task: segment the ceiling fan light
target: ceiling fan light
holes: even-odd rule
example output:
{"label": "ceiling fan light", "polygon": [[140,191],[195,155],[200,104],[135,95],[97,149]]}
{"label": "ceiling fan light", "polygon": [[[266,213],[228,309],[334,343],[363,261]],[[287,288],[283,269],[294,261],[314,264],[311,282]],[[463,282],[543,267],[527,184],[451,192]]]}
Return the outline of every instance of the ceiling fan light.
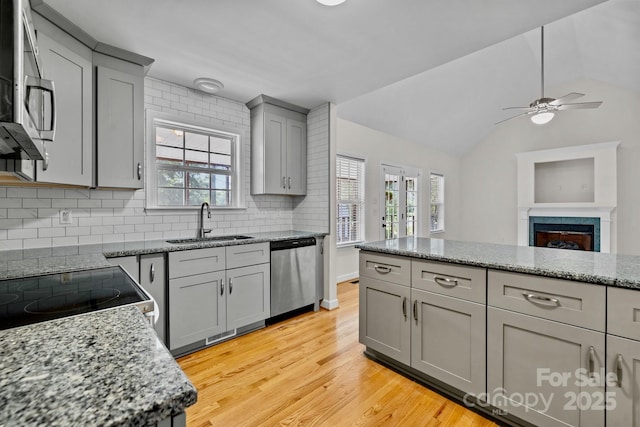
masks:
{"label": "ceiling fan light", "polygon": [[553,119],[555,113],[551,112],[540,112],[542,113],[538,113],[531,116],[531,120],[534,124],[541,125],[545,124],[549,122]]}
{"label": "ceiling fan light", "polygon": [[341,4],[345,2],[347,0],[315,0],[319,3],[326,6],[336,6]]}

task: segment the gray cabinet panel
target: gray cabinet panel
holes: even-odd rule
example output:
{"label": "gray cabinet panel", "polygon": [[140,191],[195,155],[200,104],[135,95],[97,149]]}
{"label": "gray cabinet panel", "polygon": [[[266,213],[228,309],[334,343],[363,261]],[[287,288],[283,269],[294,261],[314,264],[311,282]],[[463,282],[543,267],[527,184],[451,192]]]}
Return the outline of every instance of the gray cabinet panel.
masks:
{"label": "gray cabinet panel", "polygon": [[151,294],[155,301],[157,317],[155,324],[155,330],[162,341],[166,344],[166,324],[167,314],[166,291],[166,281],[165,258],[164,252],[159,254],[152,254],[140,255],[140,259],[139,263],[140,269],[140,283],[145,290]]}
{"label": "gray cabinet panel", "polygon": [[486,332],[486,306],[479,304],[415,289],[411,289],[412,300],[411,353],[411,366],[462,391],[478,395],[485,392]]}
{"label": "gray cabinet panel", "polygon": [[410,295],[410,288],[405,286],[385,282],[364,276],[360,280],[360,286],[359,301],[360,305],[359,318],[359,339],[361,343],[406,365],[410,365],[411,354],[410,350],[411,346],[410,312],[411,308]]}
{"label": "gray cabinet panel", "polygon": [[[595,372],[599,372],[604,366],[605,337],[603,333],[495,308],[489,307],[487,328],[488,332],[487,347],[492,350],[487,365],[487,389],[492,401],[503,402],[495,396],[505,395],[506,406],[499,408],[537,425],[554,426],[603,426],[605,413],[601,410],[580,410],[580,406],[571,407],[571,396],[578,396],[582,393],[587,393],[591,396],[604,395],[604,387],[590,385],[580,386],[575,370],[584,369],[587,373],[591,365]],[[521,406],[517,399],[527,393],[531,396],[543,396],[548,405],[539,398],[535,404],[532,400],[529,407]],[[567,381],[556,383],[547,379],[550,374],[567,375]]]}
{"label": "gray cabinet panel", "polygon": [[229,246],[226,247],[226,268],[231,269],[239,267],[266,263],[270,263],[270,248],[269,243],[265,242],[266,243],[249,244],[245,245]]}
{"label": "gray cabinet panel", "polygon": [[640,340],[640,291],[636,290],[609,287],[607,290],[607,332],[612,334],[637,340]]}
{"label": "gray cabinet panel", "polygon": [[412,260],[412,287],[428,291],[464,299],[480,303],[486,303],[486,269],[482,268],[462,266],[438,262],[426,261]]}
{"label": "gray cabinet panel", "polygon": [[605,309],[606,287],[602,286],[517,273],[489,270],[488,275],[488,301],[489,305],[562,322],[573,325],[601,331],[605,331]]}
{"label": "gray cabinet panel", "polygon": [[407,258],[370,252],[361,252],[359,258],[359,275],[369,277],[376,279],[403,285],[410,286],[411,282],[411,261]]}
{"label": "gray cabinet panel", "polygon": [[294,195],[306,195],[306,172],[307,152],[306,141],[307,135],[306,122],[290,119],[286,119],[287,146],[286,152],[287,158],[286,162],[287,180],[287,194]]}
{"label": "gray cabinet panel", "polygon": [[607,384],[607,392],[611,393],[610,397],[615,403],[615,408],[606,411],[606,426],[611,427],[635,427],[640,426],[640,342],[607,335],[607,373],[613,373],[619,381],[618,385],[612,387]]}
{"label": "gray cabinet panel", "polygon": [[[38,33],[38,42],[45,69],[45,77],[54,81],[56,92],[56,130],[55,141],[46,145],[49,160],[47,170],[43,169],[43,162],[37,162],[37,182],[91,186],[93,178],[93,127],[92,66],[90,49],[69,37],[62,37],[64,44],[50,37],[40,29]],[[53,33],[58,34],[60,30],[50,29]],[[50,27],[45,25],[45,31]]]}
{"label": "gray cabinet panel", "polygon": [[265,125],[264,134],[264,192],[268,194],[284,194],[286,190],[286,120],[284,117],[269,113],[264,113],[264,120]]}
{"label": "gray cabinet panel", "polygon": [[206,273],[225,269],[225,247],[216,247],[174,252],[169,252],[169,278],[174,278],[187,276]]}
{"label": "gray cabinet panel", "polygon": [[169,296],[171,305],[169,322],[170,332],[169,338],[171,351],[221,333],[227,331],[225,298],[226,290],[224,281],[225,277],[224,271],[172,279],[169,288]]}
{"label": "gray cabinet panel", "polygon": [[227,285],[228,291],[226,300],[227,316],[227,330],[234,329],[267,319],[270,315],[270,264],[261,264],[233,269],[227,271]]}
{"label": "gray cabinet panel", "polygon": [[143,188],[143,149],[144,145],[143,136],[144,116],[142,67],[140,67],[141,75],[135,75],[98,65],[96,74],[97,84],[96,96],[97,137],[97,186],[102,187],[127,188],[136,189]]}

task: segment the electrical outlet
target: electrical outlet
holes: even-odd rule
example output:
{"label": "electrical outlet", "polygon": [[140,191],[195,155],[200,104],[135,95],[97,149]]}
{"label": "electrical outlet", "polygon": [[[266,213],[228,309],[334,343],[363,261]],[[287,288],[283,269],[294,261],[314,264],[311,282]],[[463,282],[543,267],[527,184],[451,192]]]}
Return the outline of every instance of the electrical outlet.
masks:
{"label": "electrical outlet", "polygon": [[60,220],[60,224],[72,224],[72,211],[69,209],[61,209],[59,212]]}

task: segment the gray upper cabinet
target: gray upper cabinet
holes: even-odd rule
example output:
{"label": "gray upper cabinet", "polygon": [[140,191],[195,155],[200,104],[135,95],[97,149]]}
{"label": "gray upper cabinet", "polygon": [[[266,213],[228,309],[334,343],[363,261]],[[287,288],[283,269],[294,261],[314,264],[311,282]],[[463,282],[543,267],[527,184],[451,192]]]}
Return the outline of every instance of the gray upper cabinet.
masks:
{"label": "gray upper cabinet", "polygon": [[307,134],[306,117],[308,110],[262,95],[246,104],[251,110],[251,194],[260,194],[306,195],[307,158]]}
{"label": "gray upper cabinet", "polygon": [[144,115],[144,76],[143,67],[95,53],[93,62],[96,66],[96,126],[97,166],[96,187],[143,189],[144,142],[143,137]]}
{"label": "gray upper cabinet", "polygon": [[34,18],[38,29],[38,43],[44,66],[45,77],[54,81],[56,92],[56,133],[54,142],[46,144],[48,159],[47,166],[42,162],[37,162],[36,181],[46,183],[91,186],[93,178],[93,138],[92,53],[90,49],[36,14]]}

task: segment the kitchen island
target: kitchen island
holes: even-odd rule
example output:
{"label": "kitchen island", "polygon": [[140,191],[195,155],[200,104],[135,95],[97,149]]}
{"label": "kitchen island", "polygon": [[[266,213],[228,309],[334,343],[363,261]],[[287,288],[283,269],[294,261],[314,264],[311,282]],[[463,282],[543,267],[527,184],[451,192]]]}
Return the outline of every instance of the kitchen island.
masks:
{"label": "kitchen island", "polygon": [[365,354],[372,359],[391,367],[503,423],[514,425],[587,426],[632,425],[633,414],[640,410],[640,375],[635,367],[640,361],[640,257],[624,255],[419,238],[404,238],[356,245],[360,250],[360,342],[366,346]]}
{"label": "kitchen island", "polygon": [[184,409],[196,402],[197,396],[195,389],[151,328],[142,313],[135,307],[122,307],[0,331],[0,425],[97,426],[144,425],[160,425],[173,417],[183,416]]}

